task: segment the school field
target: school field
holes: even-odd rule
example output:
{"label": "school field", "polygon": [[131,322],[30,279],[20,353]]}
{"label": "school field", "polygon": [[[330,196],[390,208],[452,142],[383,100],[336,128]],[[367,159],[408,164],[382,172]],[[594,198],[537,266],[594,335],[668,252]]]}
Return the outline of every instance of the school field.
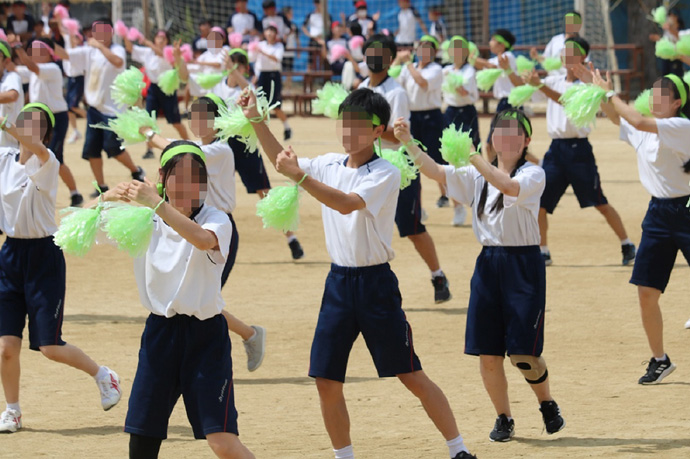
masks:
{"label": "school field", "polygon": [[[551,437],[545,434],[537,401],[517,370],[506,363],[516,427],[515,441],[504,444],[489,443],[488,435],[496,417],[479,375],[477,358],[463,355],[465,324],[471,273],[480,248],[470,227],[451,227],[452,210],[435,208],[439,188],[424,178],[423,202],[429,217],[427,227],[435,242],[454,296],[447,304],[435,305],[428,270],[409,242],[394,236],[395,260],[391,264],[400,281],[407,316],[413,328],[416,350],[428,375],[446,392],[468,447],[481,458],[527,458],[640,457],[648,455],[675,458],[690,457],[690,374],[689,331],[683,327],[690,314],[690,271],[681,256],[662,303],[667,351],[679,368],[659,386],[638,386],[650,355],[638,313],[636,288],[628,283],[631,267],[622,267],[619,243],[597,210],[579,210],[575,197],[568,192],[550,222],[550,247],[555,264],[547,269],[547,304],[545,353],[554,395],[568,424],[565,430]],[[324,242],[319,203],[303,193],[299,237],[307,256],[294,264],[282,235],[264,228],[255,214],[256,195],[247,195],[238,178],[238,205],[234,215],[241,236],[237,263],[223,294],[229,311],[248,322],[267,328],[267,352],[262,368],[249,374],[241,339],[232,335],[235,397],[242,441],[260,458],[332,458],[330,443],[322,423],[315,383],[307,375],[310,347],[329,261]],[[128,437],[122,431],[137,360],[139,341],[147,313],[139,302],[130,258],[112,246],[99,245],[84,258],[67,257],[67,294],[63,338],[79,346],[99,362],[117,371],[122,379],[123,400],[108,413],[101,410],[96,386],[91,378],[71,368],[51,362],[24,346],[21,401],[25,428],[19,433],[0,437],[1,458],[62,458],[127,457]],[[353,445],[358,458],[447,458],[446,445],[417,401],[396,379],[379,380],[362,339],[351,354],[346,391],[352,424]],[[634,243],[639,243],[640,226],[649,198],[639,182],[633,149],[618,140],[617,129],[603,118],[592,136],[605,193],[620,213]],[[291,143],[298,155],[310,156],[340,150],[333,120],[292,118],[294,137]],[[169,437],[160,451],[163,458],[213,457],[205,441],[194,441],[181,399],[170,421]],[[92,175],[78,145],[66,147],[65,157],[82,191],[91,192]],[[531,151],[541,157],[548,145],[544,118],[536,118]],[[114,161],[105,163],[109,185],[128,178],[128,173]],[[144,146],[130,149],[152,178],[157,172],[156,160],[140,160]],[[67,206],[68,192],[61,183],[58,198],[59,207]],[[489,119],[481,120],[481,135],[486,137]],[[273,184],[284,182],[269,166]],[[163,131],[171,137],[174,131],[165,125]]]}

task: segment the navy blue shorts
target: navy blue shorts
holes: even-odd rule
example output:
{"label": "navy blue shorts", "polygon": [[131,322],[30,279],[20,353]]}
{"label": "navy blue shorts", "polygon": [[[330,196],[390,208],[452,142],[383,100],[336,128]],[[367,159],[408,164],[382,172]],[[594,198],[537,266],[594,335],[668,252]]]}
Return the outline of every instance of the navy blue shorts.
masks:
{"label": "navy blue shorts", "polygon": [[163,114],[169,124],[179,124],[181,120],[177,95],[177,92],[169,96],[163,93],[157,84],[151,83],[147,92],[146,101],[146,111],[150,113],[155,110],[157,115]]}
{"label": "navy blue shorts", "polygon": [[258,190],[267,190],[271,188],[270,182],[261,156],[258,151],[250,151],[246,149],[246,145],[233,137],[228,142],[234,154],[235,168],[249,194],[257,193]]}
{"label": "navy blue shorts", "polygon": [[463,107],[448,106],[444,114],[444,128],[448,128],[451,124],[455,124],[456,129],[459,128],[464,132],[470,131],[470,136],[473,142],[473,145],[477,148],[481,141],[479,132],[478,115],[475,105],[461,106]]}
{"label": "navy blue shorts", "polygon": [[344,382],[349,355],[354,342],[361,332],[375,364],[379,377],[389,377],[421,370],[421,364],[414,351],[412,331],[402,309],[402,300],[396,276],[387,264],[356,268],[351,268],[332,265],[327,278],[317,325],[311,351],[309,376]]}
{"label": "navy blue shorts", "polygon": [[236,224],[231,213],[227,213],[233,228],[233,231],[229,249],[229,253],[221,276],[221,288],[225,285],[230,274],[233,268],[235,263],[238,250],[239,236]]}
{"label": "navy blue shorts", "polygon": [[465,353],[472,355],[523,355],[540,356],[543,350],[545,302],[545,265],[538,246],[506,247],[488,247],[484,246],[478,257],[472,279],[465,338]]}
{"label": "navy blue shorts", "polygon": [[543,159],[542,165],[546,176],[546,186],[541,198],[541,206],[551,215],[569,185],[571,185],[581,208],[603,205],[608,203],[601,186],[599,173],[593,153],[592,147],[587,138],[575,139],[554,139]]}
{"label": "navy blue shorts", "polygon": [[421,142],[426,147],[426,151],[438,164],[448,164],[442,159],[440,151],[441,145],[440,140],[444,126],[444,119],[440,108],[426,111],[411,111],[410,128],[413,138]]}
{"label": "navy blue shorts", "polygon": [[22,338],[23,331],[27,314],[29,322],[29,337],[30,349],[37,350],[42,346],[66,344],[61,338],[65,294],[66,268],[63,254],[50,237],[36,239],[16,239],[8,237],[0,250],[0,336],[14,336]]}
{"label": "navy blue shorts", "polygon": [[123,153],[124,149],[121,149],[121,144],[114,132],[107,130],[89,127],[93,125],[101,123],[106,125],[112,117],[108,117],[91,106],[87,112],[87,125],[84,144],[82,154],[82,158],[86,160],[93,158],[101,158],[101,151],[104,150],[109,158],[115,157]]}
{"label": "navy blue shorts", "polygon": [[49,148],[55,155],[60,164],[64,163],[63,153],[64,151],[64,143],[69,125],[68,111],[63,111],[65,112],[54,113],[55,119],[55,124],[49,144]]}
{"label": "navy blue shorts", "polygon": [[262,88],[270,104],[282,101],[281,91],[282,93],[282,77],[280,72],[276,71],[270,72],[260,72],[257,82],[257,88]]}
{"label": "navy blue shorts", "polygon": [[166,439],[169,418],[181,394],[184,400],[187,416],[196,439],[203,439],[209,434],[223,432],[238,434],[236,409],[234,403],[233,379],[230,341],[225,318],[220,314],[204,321],[185,315],[176,315],[171,318],[150,314],[142,334],[137,371],[132,387],[124,432],[161,439]]}
{"label": "navy blue shorts", "polygon": [[418,175],[409,186],[399,192],[395,218],[400,237],[406,237],[424,233],[426,230],[425,226],[421,221],[422,214],[421,197],[421,181]]}
{"label": "navy blue shorts", "polygon": [[68,78],[67,89],[67,95],[66,99],[69,109],[78,108],[82,100],[84,93],[84,77],[82,74],[81,76],[73,77]]}
{"label": "navy blue shorts", "polygon": [[[508,103],[508,98],[503,98],[498,101],[498,102],[496,110],[496,114],[500,113],[505,110],[509,109],[514,108],[513,106]],[[487,143],[491,143],[492,138],[491,137],[491,131],[487,139]],[[518,109],[523,110],[524,106],[519,106],[521,107],[517,107]]]}
{"label": "navy blue shorts", "polygon": [[690,195],[678,198],[666,199],[652,198],[648,206],[648,210],[642,223],[642,237],[638,248],[632,275],[630,282],[635,285],[655,288],[663,293],[669,281],[678,251],[679,249],[690,265],[690,211],[686,206]]}

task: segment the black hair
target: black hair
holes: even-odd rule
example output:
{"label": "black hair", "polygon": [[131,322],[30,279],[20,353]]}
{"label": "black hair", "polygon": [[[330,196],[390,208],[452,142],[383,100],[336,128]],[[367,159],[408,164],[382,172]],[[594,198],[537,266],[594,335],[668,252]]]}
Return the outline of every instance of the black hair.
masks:
{"label": "black hair", "polygon": [[679,10],[675,8],[673,8],[668,11],[667,16],[675,16],[678,24],[678,29],[680,30],[684,30],[685,26],[684,21],[681,14]]}
{"label": "black hair", "polygon": [[276,7],[276,2],[273,0],[264,0],[262,4],[262,8],[264,9],[274,7]]}
{"label": "black hair", "polygon": [[[529,125],[529,131],[532,131],[532,126],[530,121],[523,111],[515,108],[511,108],[496,114],[491,123],[489,138],[492,139],[494,132],[499,121],[506,119],[515,119],[518,123],[519,127],[527,138],[531,136],[525,127],[525,123]],[[478,219],[482,219],[488,195],[488,183],[485,179],[476,211]],[[515,176],[517,170],[525,164],[528,151],[527,147],[525,147],[520,158],[517,162],[510,175],[511,178]],[[502,192],[492,206],[489,212],[502,211],[504,207],[504,196]],[[498,157],[497,156],[491,164],[498,167]]]}
{"label": "black hair", "polygon": [[347,26],[350,30],[350,31],[353,36],[358,35],[362,35],[362,28],[358,21],[350,21],[347,25]]}
{"label": "black hair", "polygon": [[194,101],[191,105],[190,110],[191,110],[196,106],[198,107],[202,105],[206,107],[207,112],[212,113],[214,118],[219,117],[219,107],[213,99],[209,97],[203,96]]}
{"label": "black hair", "polygon": [[55,45],[54,40],[48,37],[39,37],[31,40],[27,45],[27,47],[31,47],[31,45],[34,41],[38,41],[43,43],[50,47],[50,48],[54,50],[55,49]]}
{"label": "black hair", "polygon": [[582,14],[575,10],[571,10],[566,13],[566,16],[571,14],[576,15],[581,21],[582,19]]}
{"label": "black hair", "polygon": [[512,48],[516,42],[516,39],[512,32],[506,29],[496,29],[493,35],[498,35],[505,39],[509,44],[510,46],[508,47]]}
{"label": "black hair", "polygon": [[20,6],[27,7],[27,5],[24,1],[20,0],[17,0],[12,3],[12,6]]}
{"label": "black hair", "polygon": [[64,6],[68,8],[70,7],[70,1],[68,0],[60,0],[56,3],[63,6]]}
{"label": "black hair", "polygon": [[253,75],[253,71],[250,65],[247,56],[243,53],[239,52],[235,52],[230,55],[230,59],[232,63],[245,66],[247,70],[247,74]]}
{"label": "black hair", "polygon": [[377,115],[385,130],[390,122],[391,112],[390,106],[385,98],[381,95],[367,88],[360,88],[350,93],[340,105],[338,109],[339,115],[346,111],[362,110],[370,116]]}
{"label": "black hair", "polygon": [[444,13],[443,12],[443,6],[439,4],[437,4],[429,7],[429,11],[432,12],[440,14]]}
{"label": "black hair", "polygon": [[92,22],[92,25],[98,23],[108,25],[113,28],[113,24],[110,18],[106,17],[102,17],[98,19],[97,19]]}
{"label": "black hair", "polygon": [[576,43],[584,49],[585,53],[585,58],[590,52],[590,45],[585,39],[578,35],[567,39],[564,43],[572,42]]}
{"label": "black hair", "polygon": [[[188,154],[180,154],[174,156],[169,160],[161,168],[163,175],[162,183],[164,187],[178,162],[182,160]],[[201,168],[202,183],[208,183],[208,175],[206,166],[203,160],[198,155],[191,153],[189,154],[193,161],[197,162]],[[172,148],[183,145],[191,146],[199,150],[199,146],[194,142],[182,140],[172,142],[165,147],[161,153],[161,159],[165,153]],[[193,209],[193,214],[196,213],[197,209]]]}
{"label": "black hair", "polygon": [[208,25],[210,28],[213,24],[212,21],[209,19],[202,19],[198,24],[198,26],[204,25]]}
{"label": "black hair", "polygon": [[264,28],[264,30],[272,30],[276,33],[278,33],[278,30],[276,26],[272,24]]}
{"label": "black hair", "polygon": [[397,47],[393,39],[387,35],[379,34],[374,34],[368,38],[365,42],[362,47],[362,53],[365,54],[368,48],[375,43],[381,43],[382,47],[390,50],[391,54],[391,59],[394,60],[397,54]]}

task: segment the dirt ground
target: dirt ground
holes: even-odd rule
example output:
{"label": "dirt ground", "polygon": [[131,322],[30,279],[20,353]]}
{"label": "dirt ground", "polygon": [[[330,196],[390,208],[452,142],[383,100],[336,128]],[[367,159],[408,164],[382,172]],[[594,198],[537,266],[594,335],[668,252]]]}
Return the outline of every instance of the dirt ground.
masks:
{"label": "dirt ground", "polygon": [[[465,323],[471,273],[480,248],[470,227],[451,227],[452,210],[435,208],[438,188],[423,178],[427,227],[434,240],[454,296],[448,304],[434,305],[428,270],[410,243],[395,236],[393,269],[399,277],[407,316],[414,329],[416,350],[426,371],[447,394],[468,447],[481,458],[550,457],[690,457],[688,390],[690,383],[690,353],[684,355],[690,332],[682,327],[690,315],[688,268],[681,256],[663,300],[667,351],[679,368],[659,386],[638,386],[650,354],[638,314],[636,288],[628,283],[631,268],[621,266],[620,245],[602,217],[594,209],[580,210],[573,195],[568,191],[550,222],[550,244],[554,265],[548,268],[545,357],[549,366],[553,393],[568,423],[565,430],[553,436],[546,436],[536,400],[517,370],[506,363],[517,436],[508,444],[490,444],[488,437],[496,415],[481,382],[477,358],[463,355]],[[292,263],[284,237],[272,230],[264,230],[255,213],[256,196],[247,194],[238,179],[238,205],[234,215],[241,237],[237,263],[223,294],[229,310],[249,323],[264,325],[268,331],[266,356],[262,367],[250,375],[240,338],[232,335],[236,401],[241,439],[260,458],[332,458],[329,440],[322,423],[316,388],[307,375],[310,347],[329,260],[325,247],[319,204],[306,193],[302,196],[300,239],[307,254],[303,261]],[[62,458],[127,457],[128,437],[122,432],[146,311],[139,303],[130,257],[108,245],[97,247],[84,258],[68,256],[66,315],[64,321],[64,339],[80,347],[100,363],[115,369],[122,379],[123,397],[119,405],[105,414],[100,408],[97,388],[90,377],[29,351],[25,342],[21,394],[24,428],[20,433],[0,437],[0,456],[10,458]],[[361,338],[351,356],[346,388],[355,451],[359,458],[445,458],[448,449],[416,399],[395,379],[379,380]],[[592,137],[606,195],[620,213],[632,240],[639,243],[640,226],[649,198],[639,182],[633,149],[618,140],[617,129],[606,120],[600,120]],[[311,156],[341,150],[332,120],[318,119],[291,119],[295,139],[290,143],[299,155]],[[194,441],[182,403],[178,403],[160,454],[163,458],[213,457],[205,441]],[[91,192],[92,176],[87,163],[80,159],[81,143],[67,146],[65,156],[83,192]],[[541,157],[548,147],[544,118],[536,118],[532,152]],[[129,176],[114,160],[106,162],[107,181],[113,185]],[[157,172],[156,160],[141,160],[143,145],[130,150],[151,177]],[[60,184],[58,207],[68,205],[67,189]],[[284,182],[269,166],[273,184]],[[488,119],[481,119],[481,134],[487,134]],[[173,130],[165,125],[164,132],[173,137]]]}

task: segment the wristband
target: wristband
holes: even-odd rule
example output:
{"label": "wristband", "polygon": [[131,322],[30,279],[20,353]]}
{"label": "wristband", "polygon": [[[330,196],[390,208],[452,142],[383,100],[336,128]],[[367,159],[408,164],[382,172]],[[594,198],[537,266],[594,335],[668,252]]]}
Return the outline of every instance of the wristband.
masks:
{"label": "wristband", "polygon": [[6,116],[3,121],[0,125],[0,130],[4,131],[8,125],[8,117]]}
{"label": "wristband", "polygon": [[152,128],[145,133],[145,138],[146,136],[147,141],[151,141],[152,137],[156,134],[154,130]]}
{"label": "wristband", "polygon": [[308,175],[306,172],[301,179],[297,182],[296,186],[300,186],[305,180],[308,176]]}
{"label": "wristband", "polygon": [[611,90],[606,93],[606,95],[607,101],[611,99],[612,97],[617,95],[617,93],[615,91]]}
{"label": "wristband", "polygon": [[153,208],[154,212],[155,213],[161,205],[165,202],[165,198],[162,198],[160,202]]}

